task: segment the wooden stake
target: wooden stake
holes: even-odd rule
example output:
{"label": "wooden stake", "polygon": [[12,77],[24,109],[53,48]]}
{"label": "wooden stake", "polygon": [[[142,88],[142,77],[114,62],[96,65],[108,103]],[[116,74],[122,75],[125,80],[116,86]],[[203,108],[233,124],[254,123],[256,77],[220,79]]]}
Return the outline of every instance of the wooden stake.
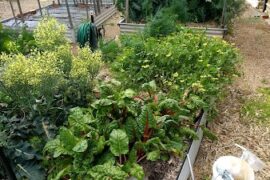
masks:
{"label": "wooden stake", "polygon": [[15,20],[16,25],[17,23],[17,18],[15,14],[14,8],[11,0],[9,0],[10,7],[12,11],[13,16]]}
{"label": "wooden stake", "polygon": [[17,4],[19,9],[20,16],[23,23],[24,21],[24,19],[22,10],[20,2],[20,0],[17,0]]}
{"label": "wooden stake", "polygon": [[70,24],[70,28],[73,29],[73,25],[70,11],[69,7],[68,0],[65,0],[67,11]]}
{"label": "wooden stake", "polygon": [[221,25],[223,29],[225,27],[226,19],[227,4],[227,0],[223,0],[223,8],[221,20]]}
{"label": "wooden stake", "polygon": [[37,0],[40,12],[41,16],[43,15],[42,12],[42,10],[40,0]]}
{"label": "wooden stake", "polygon": [[127,9],[125,9],[126,23],[128,23],[129,19],[129,0],[126,0],[126,7],[125,8]]}
{"label": "wooden stake", "polygon": [[86,0],[86,8],[87,20],[89,20],[89,13],[88,4],[88,0]]}
{"label": "wooden stake", "polygon": [[101,12],[100,2],[101,1],[97,0],[97,4],[98,14],[102,13]]}
{"label": "wooden stake", "polygon": [[96,17],[98,14],[97,7],[96,0],[93,0],[94,9],[95,15]]}

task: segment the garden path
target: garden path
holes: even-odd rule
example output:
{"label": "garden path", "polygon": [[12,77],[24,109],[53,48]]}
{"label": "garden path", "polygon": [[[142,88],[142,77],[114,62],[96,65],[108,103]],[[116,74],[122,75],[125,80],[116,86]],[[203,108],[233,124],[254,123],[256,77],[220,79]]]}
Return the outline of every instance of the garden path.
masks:
{"label": "garden path", "polygon": [[251,7],[247,7],[245,11],[240,17],[235,20],[233,27],[233,33],[227,37],[227,40],[235,44],[239,48],[243,61],[239,67],[239,69],[242,75],[236,80],[234,84],[229,87],[225,96],[218,106],[218,115],[213,122],[209,124],[210,129],[217,135],[218,141],[214,142],[204,139],[199,152],[194,168],[196,179],[202,180],[206,179],[210,179],[212,172],[212,165],[217,158],[224,155],[231,155],[240,156],[241,150],[233,145],[236,143],[242,145],[252,151],[266,163],[266,167],[263,171],[256,173],[256,179],[261,180],[266,180],[270,179],[270,126],[264,125],[260,125],[254,120],[242,116],[242,109],[247,99],[251,97],[255,97],[258,89],[262,87],[270,87],[270,25],[268,24],[258,16],[259,12]]}

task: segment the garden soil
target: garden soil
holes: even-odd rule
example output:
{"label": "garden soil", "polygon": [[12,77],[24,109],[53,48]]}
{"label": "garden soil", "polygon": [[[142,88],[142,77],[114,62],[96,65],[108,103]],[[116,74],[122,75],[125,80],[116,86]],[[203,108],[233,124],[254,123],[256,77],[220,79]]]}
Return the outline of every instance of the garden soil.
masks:
{"label": "garden soil", "polygon": [[226,37],[228,41],[234,43],[237,48],[239,48],[242,59],[241,67],[239,65],[239,70],[241,73],[241,77],[237,78],[234,84],[227,88],[226,97],[219,103],[218,110],[218,115],[213,122],[209,123],[209,127],[218,136],[218,141],[212,142],[206,139],[203,140],[194,168],[195,175],[198,180],[210,179],[212,174],[212,166],[214,162],[218,157],[228,155],[241,156],[241,150],[234,145],[236,143],[245,147],[250,150],[266,163],[266,166],[263,171],[256,173],[256,179],[261,180],[270,180],[270,128],[265,125],[260,125],[253,120],[244,118],[241,114],[241,110],[245,103],[245,101],[251,97],[255,97],[257,89],[263,87],[270,87],[270,25],[260,18],[260,13],[252,7],[247,7],[244,13],[238,18],[234,22],[232,34]]}

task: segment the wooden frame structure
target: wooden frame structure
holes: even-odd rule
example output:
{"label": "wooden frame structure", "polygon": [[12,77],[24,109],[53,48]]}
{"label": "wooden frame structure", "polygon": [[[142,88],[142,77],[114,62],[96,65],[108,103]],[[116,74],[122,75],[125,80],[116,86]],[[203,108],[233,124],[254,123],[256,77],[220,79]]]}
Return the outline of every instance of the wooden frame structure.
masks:
{"label": "wooden frame structure", "polygon": [[[73,0],[74,5],[82,4],[86,4],[86,8],[87,20],[89,20],[89,4],[93,4],[94,8],[94,11],[96,15],[99,15],[101,12],[101,8],[103,5],[103,4],[102,0]],[[70,11],[68,0],[63,1],[65,2],[66,7],[69,21],[70,27],[72,29],[74,28]],[[21,7],[21,3],[20,0],[16,0],[17,5],[19,10],[19,17],[22,22],[24,22],[24,14]],[[16,25],[17,23],[17,18],[18,18],[15,13],[14,7],[12,3],[12,0],[8,0],[9,2],[10,7],[12,12],[12,14],[15,20]],[[40,14],[42,17],[43,15],[42,9],[41,5],[40,0],[37,0],[38,10],[39,8]],[[60,5],[62,5],[61,4],[60,0],[57,0],[57,4]]]}

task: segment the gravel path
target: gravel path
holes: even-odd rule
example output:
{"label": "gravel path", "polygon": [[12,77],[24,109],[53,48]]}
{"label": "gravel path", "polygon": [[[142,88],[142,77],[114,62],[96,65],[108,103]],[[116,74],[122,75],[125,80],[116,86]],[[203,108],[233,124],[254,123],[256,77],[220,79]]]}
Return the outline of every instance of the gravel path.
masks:
{"label": "gravel path", "polygon": [[210,125],[210,129],[218,136],[218,141],[214,142],[204,139],[197,158],[194,169],[196,175],[196,179],[203,180],[209,179],[212,174],[212,165],[217,158],[224,155],[233,155],[238,156],[241,154],[241,150],[233,145],[236,143],[242,145],[253,152],[266,163],[266,168],[262,171],[256,174],[256,179],[261,180],[270,180],[270,127],[259,125],[248,119],[241,117],[241,109],[249,97],[254,97],[258,88],[263,87],[270,87],[270,52],[270,26],[263,20],[257,17],[259,13],[254,9],[248,6],[242,16],[235,21],[233,29],[233,35],[229,36],[228,40],[236,45],[240,50],[243,60],[242,65],[238,68],[242,74],[232,86],[228,87],[226,95],[220,103],[218,116]]}

